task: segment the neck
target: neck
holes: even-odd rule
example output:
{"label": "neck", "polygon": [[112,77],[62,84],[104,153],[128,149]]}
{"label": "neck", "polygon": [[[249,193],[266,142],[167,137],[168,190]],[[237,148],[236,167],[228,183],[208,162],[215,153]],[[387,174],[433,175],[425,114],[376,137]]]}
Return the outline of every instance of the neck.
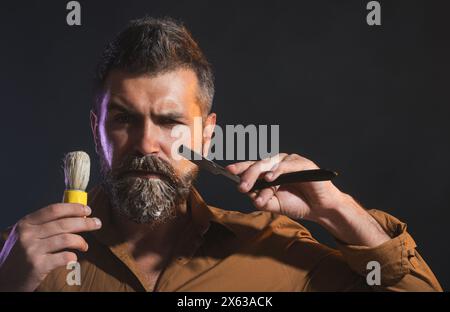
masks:
{"label": "neck", "polygon": [[130,253],[136,258],[152,254],[159,254],[161,257],[168,256],[172,248],[176,242],[180,234],[187,226],[189,219],[186,201],[177,207],[177,217],[158,225],[138,224],[124,218],[115,214],[113,215],[114,221],[126,243],[129,248]]}

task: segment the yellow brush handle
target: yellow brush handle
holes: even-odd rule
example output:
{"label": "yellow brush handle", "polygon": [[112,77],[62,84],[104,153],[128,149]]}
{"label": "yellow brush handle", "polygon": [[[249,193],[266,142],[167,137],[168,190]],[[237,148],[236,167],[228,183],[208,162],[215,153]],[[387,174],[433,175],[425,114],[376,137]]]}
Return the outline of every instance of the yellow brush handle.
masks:
{"label": "yellow brush handle", "polygon": [[63,202],[66,203],[77,203],[85,205],[87,205],[87,192],[82,191],[78,190],[65,190],[64,195]]}

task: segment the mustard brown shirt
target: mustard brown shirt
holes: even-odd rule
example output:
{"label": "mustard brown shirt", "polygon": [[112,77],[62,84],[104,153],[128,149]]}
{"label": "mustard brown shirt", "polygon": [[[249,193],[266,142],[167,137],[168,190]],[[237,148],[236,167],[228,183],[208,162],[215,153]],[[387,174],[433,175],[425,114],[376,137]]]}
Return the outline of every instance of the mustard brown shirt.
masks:
{"label": "mustard brown shirt", "polygon": [[[443,291],[437,279],[416,249],[416,244],[406,229],[406,225],[388,214],[377,210],[368,211],[390,236],[390,240],[374,248],[347,245],[337,242],[338,249],[332,249],[316,241],[305,227],[288,217],[260,211],[247,214],[207,206],[195,188],[191,193],[188,203],[190,214],[190,222],[174,249],[175,255],[162,272],[153,288],[146,284],[146,279],[137,268],[132,256],[128,253],[123,241],[111,222],[109,200],[101,186],[97,186],[89,194],[89,205],[93,211],[93,215],[101,218],[103,226],[100,230],[83,234],[89,245],[89,251],[79,254],[81,285],[68,285],[66,278],[70,271],[65,266],[53,270],[38,287],[37,291],[207,291],[431,291]],[[366,280],[367,264],[371,261],[378,261],[381,268],[381,285],[369,286]]]}

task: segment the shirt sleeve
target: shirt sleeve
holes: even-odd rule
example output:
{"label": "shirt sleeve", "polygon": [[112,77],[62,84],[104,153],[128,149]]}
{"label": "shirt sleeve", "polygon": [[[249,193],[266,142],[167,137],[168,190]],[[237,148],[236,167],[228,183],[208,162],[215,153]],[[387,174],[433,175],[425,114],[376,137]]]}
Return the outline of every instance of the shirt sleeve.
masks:
{"label": "shirt sleeve", "polygon": [[[407,225],[396,218],[384,212],[377,210],[368,210],[368,212],[380,225],[391,238],[391,239],[376,247],[371,248],[362,246],[348,245],[341,242],[337,241],[338,248],[347,264],[351,270],[364,279],[365,283],[364,288],[368,287],[373,290],[390,291],[443,291],[435,276],[417,250],[417,246],[414,240],[407,231]],[[374,279],[369,284],[368,275],[375,269],[380,270],[379,279]],[[356,291],[361,287],[355,285]]]}

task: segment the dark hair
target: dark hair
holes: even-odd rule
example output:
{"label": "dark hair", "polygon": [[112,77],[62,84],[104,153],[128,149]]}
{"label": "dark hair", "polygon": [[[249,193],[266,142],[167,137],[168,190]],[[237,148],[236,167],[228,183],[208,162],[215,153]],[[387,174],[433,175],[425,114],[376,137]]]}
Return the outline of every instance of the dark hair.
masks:
{"label": "dark hair", "polygon": [[209,113],[211,108],[214,94],[214,79],[211,66],[191,34],[183,24],[170,18],[159,18],[145,17],[130,22],[124,30],[119,33],[113,41],[109,42],[104,50],[97,68],[95,79],[95,98],[94,111],[99,112],[100,98],[107,75],[113,70],[122,70],[132,74],[142,74],[155,75],[179,68],[189,68],[196,73],[199,85],[199,99],[203,113]]}

